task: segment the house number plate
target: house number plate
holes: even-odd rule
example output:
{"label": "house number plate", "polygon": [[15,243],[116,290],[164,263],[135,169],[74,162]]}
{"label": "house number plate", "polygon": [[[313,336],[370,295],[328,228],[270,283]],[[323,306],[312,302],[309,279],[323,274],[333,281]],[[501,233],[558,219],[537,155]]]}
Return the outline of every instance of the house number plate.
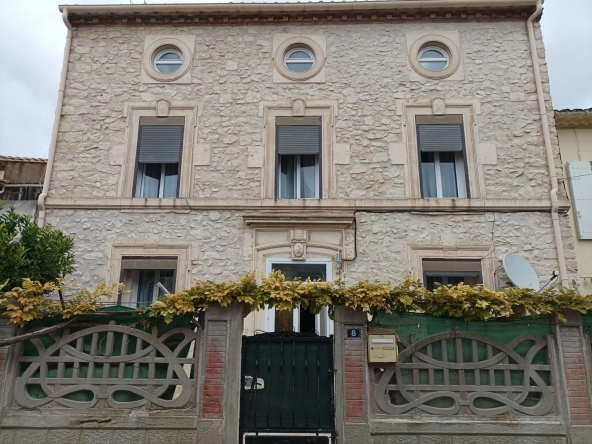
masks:
{"label": "house number plate", "polygon": [[361,339],[361,329],[347,329],[347,338],[350,339]]}

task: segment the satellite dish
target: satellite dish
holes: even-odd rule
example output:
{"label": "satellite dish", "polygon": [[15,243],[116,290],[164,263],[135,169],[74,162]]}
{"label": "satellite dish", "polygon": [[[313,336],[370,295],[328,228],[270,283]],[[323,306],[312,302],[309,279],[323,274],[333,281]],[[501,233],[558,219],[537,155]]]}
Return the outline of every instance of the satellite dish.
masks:
{"label": "satellite dish", "polygon": [[526,259],[516,253],[508,253],[503,256],[503,266],[506,273],[511,282],[517,287],[522,288],[531,288],[539,292],[540,286],[538,276],[533,268]]}

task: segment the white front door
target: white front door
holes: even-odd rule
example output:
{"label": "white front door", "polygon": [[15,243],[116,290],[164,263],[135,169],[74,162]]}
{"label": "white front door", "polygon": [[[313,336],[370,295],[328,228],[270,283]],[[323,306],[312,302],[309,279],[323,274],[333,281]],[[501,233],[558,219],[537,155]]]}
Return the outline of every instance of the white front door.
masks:
{"label": "white front door", "polygon": [[[269,258],[266,262],[266,274],[270,274],[272,270],[280,270],[286,277],[286,279],[291,280],[298,277],[302,280],[306,280],[309,276],[312,280],[319,279],[326,281],[332,281],[332,259],[309,259],[305,261],[294,261],[290,259],[282,258]],[[293,310],[292,319],[292,329],[297,332],[313,330],[312,324],[313,320],[313,315],[299,307]],[[322,336],[328,336],[333,334],[333,322],[328,315],[328,308],[324,306],[320,313],[314,316],[314,330]],[[276,312],[274,308],[265,307],[265,332],[276,332]]]}

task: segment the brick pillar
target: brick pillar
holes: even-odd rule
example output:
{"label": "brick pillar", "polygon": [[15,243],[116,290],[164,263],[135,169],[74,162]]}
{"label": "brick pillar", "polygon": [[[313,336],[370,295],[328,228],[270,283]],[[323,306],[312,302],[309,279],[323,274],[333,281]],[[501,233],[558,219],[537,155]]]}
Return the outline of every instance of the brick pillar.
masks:
{"label": "brick pillar", "polygon": [[241,339],[243,327],[243,320],[246,313],[244,304],[233,303],[228,307],[222,307],[217,304],[213,304],[206,310],[203,319],[203,344],[200,360],[200,370],[198,382],[199,416],[197,429],[198,443],[236,444],[238,440],[239,410],[240,402]]}
{"label": "brick pillar", "polygon": [[[11,392],[8,388],[10,382],[8,377],[9,373],[9,352],[13,346],[8,346],[6,347],[0,347],[0,412],[2,411],[3,407],[9,401],[1,395]],[[14,335],[15,328],[14,324],[8,324],[9,318],[4,316],[0,316],[0,339],[5,339]]]}
{"label": "brick pillar", "polygon": [[[337,307],[335,314],[335,342],[334,359],[336,371],[335,384],[335,396],[337,443],[342,444],[348,443],[355,444],[371,441],[368,418],[369,404],[369,385],[367,358],[367,340],[366,329],[367,315],[360,311],[354,311],[345,307]],[[361,333],[361,338],[347,338],[347,329],[358,329]]]}
{"label": "brick pillar", "polygon": [[592,444],[592,414],[590,380],[590,358],[586,342],[584,338],[580,313],[571,310],[565,313],[567,323],[555,322],[555,331],[558,343],[560,367],[560,373],[559,378],[563,378],[566,406],[564,416],[568,422],[570,442],[574,444]]}

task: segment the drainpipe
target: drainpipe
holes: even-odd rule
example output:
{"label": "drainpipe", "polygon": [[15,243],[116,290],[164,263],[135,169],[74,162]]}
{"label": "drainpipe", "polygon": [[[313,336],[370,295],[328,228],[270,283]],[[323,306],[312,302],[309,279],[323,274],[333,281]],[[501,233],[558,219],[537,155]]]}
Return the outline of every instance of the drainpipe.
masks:
{"label": "drainpipe", "polygon": [[554,235],[558,255],[559,269],[559,274],[563,288],[565,288],[569,286],[563,245],[558,214],[558,210],[559,206],[557,197],[558,185],[554,158],[551,141],[546,107],[541,79],[539,61],[536,48],[536,42],[533,27],[533,21],[540,16],[542,9],[542,0],[538,0],[536,4],[536,10],[527,21],[527,27],[536,86],[540,114],[550,176],[552,188],[550,194],[552,209],[552,219]]}
{"label": "drainpipe", "polygon": [[63,7],[62,14],[62,18],[64,23],[68,29],[66,38],[66,42],[64,50],[63,61],[58,93],[58,99],[55,114],[53,127],[49,150],[48,158],[42,191],[38,199],[38,218],[37,223],[39,227],[43,227],[45,223],[46,212],[45,201],[47,195],[54,161],[57,138],[62,108],[69,57],[71,48],[72,34],[72,27],[68,19],[68,9]]}

